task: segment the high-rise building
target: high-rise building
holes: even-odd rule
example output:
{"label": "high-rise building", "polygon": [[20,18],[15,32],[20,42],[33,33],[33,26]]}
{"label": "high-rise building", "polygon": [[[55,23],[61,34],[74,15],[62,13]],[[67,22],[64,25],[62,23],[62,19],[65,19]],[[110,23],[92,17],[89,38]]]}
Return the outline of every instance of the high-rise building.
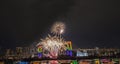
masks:
{"label": "high-rise building", "polygon": [[16,47],[16,54],[19,59],[22,58],[23,54],[23,48],[21,47]]}
{"label": "high-rise building", "polygon": [[11,49],[7,49],[6,52],[5,56],[7,60],[8,59],[10,58],[13,59],[14,55],[14,51]]}
{"label": "high-rise building", "polygon": [[19,54],[22,53],[22,49],[24,48],[20,47],[16,47],[16,51],[18,55]]}
{"label": "high-rise building", "polygon": [[24,58],[29,58],[30,57],[30,53],[28,52],[30,52],[30,48],[28,47],[24,47],[23,50],[23,54]]}
{"label": "high-rise building", "polygon": [[10,55],[11,49],[7,49],[6,52],[6,56],[9,56]]}

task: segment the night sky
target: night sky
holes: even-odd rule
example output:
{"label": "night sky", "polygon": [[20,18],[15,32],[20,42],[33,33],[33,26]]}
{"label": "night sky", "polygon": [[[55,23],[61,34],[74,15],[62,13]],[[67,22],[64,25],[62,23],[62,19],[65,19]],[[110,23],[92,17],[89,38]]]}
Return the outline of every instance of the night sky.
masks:
{"label": "night sky", "polygon": [[2,0],[2,6],[0,6],[0,11],[1,9],[0,16],[0,47],[7,48],[13,48],[17,46],[28,46],[40,40],[40,39],[45,37],[49,32],[50,34],[50,28],[54,22],[59,21],[61,21],[65,23],[66,25],[66,29],[64,35],[63,33],[63,37],[67,40],[71,40],[74,48],[85,48],[104,47],[109,48],[111,47],[116,48],[120,48],[120,5],[118,1],[116,0]]}

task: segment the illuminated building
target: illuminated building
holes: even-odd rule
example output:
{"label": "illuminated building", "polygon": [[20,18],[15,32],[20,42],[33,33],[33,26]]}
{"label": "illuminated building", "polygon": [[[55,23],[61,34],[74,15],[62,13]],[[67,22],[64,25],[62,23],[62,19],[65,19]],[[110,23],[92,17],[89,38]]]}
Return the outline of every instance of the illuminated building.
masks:
{"label": "illuminated building", "polygon": [[16,47],[16,52],[18,55],[22,54],[23,50],[23,48],[21,47]]}
{"label": "illuminated building", "polygon": [[29,58],[30,56],[30,47],[23,47],[23,53],[22,53],[24,58]]}
{"label": "illuminated building", "polygon": [[18,58],[18,59],[22,58],[23,52],[23,48],[21,47],[16,47],[16,54]]}
{"label": "illuminated building", "polygon": [[6,52],[6,56],[9,55],[10,55],[11,49],[7,49]]}

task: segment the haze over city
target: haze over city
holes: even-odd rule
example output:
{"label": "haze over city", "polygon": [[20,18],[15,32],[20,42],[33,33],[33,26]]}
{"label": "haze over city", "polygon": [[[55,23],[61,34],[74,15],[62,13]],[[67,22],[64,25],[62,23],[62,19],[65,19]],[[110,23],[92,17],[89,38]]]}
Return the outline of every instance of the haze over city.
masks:
{"label": "haze over city", "polygon": [[33,44],[36,42],[40,41],[40,39],[45,37],[49,32],[50,34],[50,29],[54,22],[59,21],[65,23],[66,27],[65,32],[62,36],[67,40],[71,40],[74,48],[90,48],[99,47],[112,48],[110,47],[116,48],[120,48],[119,46],[120,44],[120,27],[119,23],[120,19],[120,10],[119,6],[120,6],[119,2],[116,1],[118,0],[97,0],[93,1],[89,0],[68,0],[70,1],[64,0],[51,0],[53,1],[46,0],[48,1],[40,0],[6,0],[8,1],[2,0],[2,4],[1,8],[2,12],[0,12],[0,47],[3,48],[14,48],[18,46],[29,46]]}

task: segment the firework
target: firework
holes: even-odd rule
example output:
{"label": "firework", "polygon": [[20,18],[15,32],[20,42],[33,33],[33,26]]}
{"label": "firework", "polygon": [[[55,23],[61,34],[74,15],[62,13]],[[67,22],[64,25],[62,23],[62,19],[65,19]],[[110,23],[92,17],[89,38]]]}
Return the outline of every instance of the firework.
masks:
{"label": "firework", "polygon": [[47,56],[51,58],[53,57],[57,57],[59,52],[60,52],[61,48],[63,51],[65,48],[64,44],[64,40],[56,36],[52,36],[48,35],[49,36],[44,39],[41,39],[41,42],[37,44],[39,45],[42,45],[43,51],[43,55]]}
{"label": "firework", "polygon": [[[52,25],[51,32],[56,35],[53,36],[49,35],[45,38],[40,40],[42,41],[38,43],[37,46],[42,46],[42,50],[44,50],[42,52],[44,56],[52,58],[56,58],[58,56],[59,52],[64,51],[66,48],[64,44],[65,42],[63,38],[61,36],[62,33],[64,33],[65,27],[64,23],[60,22],[56,22],[53,26]],[[57,35],[58,35],[58,36],[57,37]]]}
{"label": "firework", "polygon": [[59,35],[63,33],[64,33],[65,27],[64,23],[60,22],[57,22],[52,26],[51,31],[53,33]]}

